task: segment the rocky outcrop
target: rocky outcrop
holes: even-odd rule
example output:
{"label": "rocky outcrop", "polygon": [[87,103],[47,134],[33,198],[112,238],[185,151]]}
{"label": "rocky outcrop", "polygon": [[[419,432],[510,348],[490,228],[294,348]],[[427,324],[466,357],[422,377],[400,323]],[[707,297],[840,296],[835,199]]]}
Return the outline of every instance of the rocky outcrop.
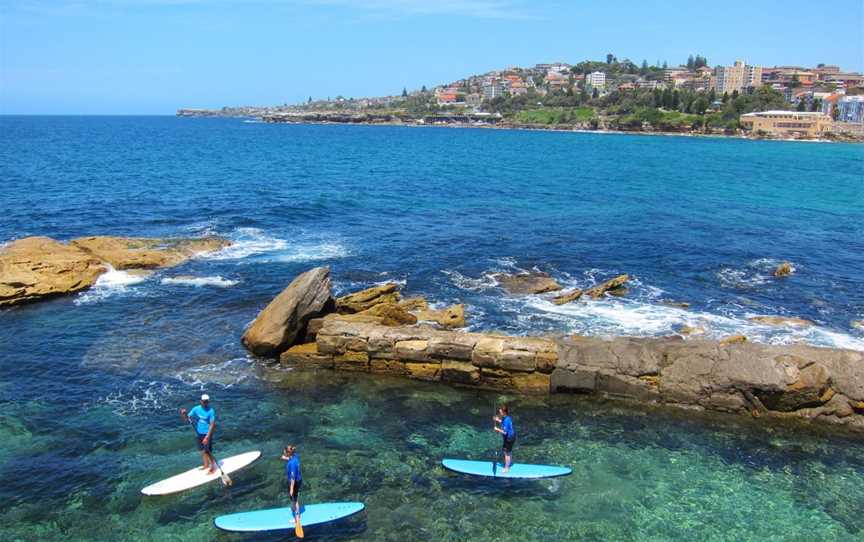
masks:
{"label": "rocky outcrop", "polygon": [[336,308],[339,313],[348,314],[361,312],[381,303],[398,303],[401,297],[398,291],[399,286],[394,283],[389,283],[376,286],[343,296],[336,299]]}
{"label": "rocky outcrop", "polygon": [[150,269],[172,267],[184,262],[197,254],[216,251],[229,245],[227,240],[216,237],[185,239],[160,239],[111,237],[100,236],[74,239],[70,244],[109,264],[117,270],[136,269]]}
{"label": "rocky outcrop", "polygon": [[345,315],[346,317],[366,315],[381,318],[381,325],[391,326],[404,325],[408,325],[417,323],[418,317],[412,314],[398,304],[389,303],[380,303],[353,315]]}
{"label": "rocky outcrop", "polygon": [[92,286],[105,270],[103,263],[92,255],[76,247],[67,245],[46,237],[30,237],[15,241],[0,249],[0,306],[5,306],[28,302],[48,297],[77,292]]}
{"label": "rocky outcrop", "polygon": [[749,320],[760,324],[778,327],[808,327],[814,325],[813,322],[805,319],[794,317],[768,316],[757,316],[749,318]]}
{"label": "rocky outcrop", "polygon": [[0,306],[17,304],[52,296],[77,292],[93,285],[101,274],[112,268],[120,270],[141,270],[175,266],[200,253],[217,250],[231,244],[226,240],[215,237],[188,239],[169,239],[98,237],[77,238],[67,244],[45,237],[29,237],[11,243],[0,249]]}
{"label": "rocky outcrop", "polygon": [[588,289],[584,293],[585,295],[594,299],[598,299],[603,297],[607,293],[621,295],[626,294],[625,285],[630,279],[629,275],[624,274],[608,280],[598,285]]}
{"label": "rocky outcrop", "polygon": [[864,430],[864,417],[855,415],[850,405],[859,402],[864,395],[864,353],[806,346],[776,346],[747,342],[721,344],[711,341],[617,338],[610,340],[598,338],[560,340],[559,359],[550,384],[553,390],[604,394],[647,402],[778,417],[796,417],[847,425]]}
{"label": "rocky outcrop", "polygon": [[308,321],[332,310],[333,304],[331,289],[330,272],[328,267],[318,267],[299,275],[275,298],[258,315],[252,324],[243,335],[242,340],[244,346],[256,355],[267,356],[276,356],[304,338]]}
{"label": "rocky outcrop", "polygon": [[795,270],[791,263],[787,261],[784,261],[775,268],[773,272],[773,276],[777,278],[787,277],[793,274]]}
{"label": "rocky outcrop", "polygon": [[493,277],[504,290],[513,295],[522,295],[537,294],[561,290],[562,286],[552,279],[548,274],[541,272],[512,274],[500,273],[494,274]]}

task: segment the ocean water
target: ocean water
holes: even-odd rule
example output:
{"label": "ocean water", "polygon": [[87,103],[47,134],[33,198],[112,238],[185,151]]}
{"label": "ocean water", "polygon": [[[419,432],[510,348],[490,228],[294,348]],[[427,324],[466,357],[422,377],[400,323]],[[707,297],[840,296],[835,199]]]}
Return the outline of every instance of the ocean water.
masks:
{"label": "ocean water", "polygon": [[[362,499],[369,508],[358,520],[308,533],[312,540],[857,540],[864,534],[864,443],[857,437],[760,424],[723,416],[692,416],[570,397],[514,398],[519,441],[516,460],[572,465],[572,477],[534,484],[481,484],[446,473],[436,465],[443,456],[489,458],[497,441],[488,420],[497,395],[387,378],[280,370],[246,355],[238,339],[255,314],[297,274],[315,265],[330,265],[338,293],[397,280],[408,295],[422,294],[439,304],[465,302],[471,329],[523,334],[555,332],[657,336],[698,324],[716,337],[738,332],[770,344],[800,342],[864,350],[864,332],[850,325],[864,314],[864,146],[697,138],[430,128],[265,125],[236,120],[116,117],[0,117],[0,243],[31,235],[227,236],[234,246],[143,279],[114,270],[82,294],[0,311],[0,540],[234,540],[211,526],[215,515],[284,504],[278,452],[287,441],[300,443],[309,501]],[[140,497],[140,487],[197,464],[191,433],[177,421],[176,408],[191,405],[203,389],[213,395],[221,420],[216,455],[261,448],[264,458],[237,476],[234,488],[207,487],[159,500]],[[492,273],[534,269],[546,271],[566,286],[585,287],[626,271],[636,277],[626,298],[557,307],[541,296],[509,298],[496,285]],[[754,315],[788,315],[814,320],[812,328],[776,329],[748,322]],[[776,281],[770,271],[783,259],[793,263],[796,275]],[[670,301],[690,303],[689,311],[666,305]]]}

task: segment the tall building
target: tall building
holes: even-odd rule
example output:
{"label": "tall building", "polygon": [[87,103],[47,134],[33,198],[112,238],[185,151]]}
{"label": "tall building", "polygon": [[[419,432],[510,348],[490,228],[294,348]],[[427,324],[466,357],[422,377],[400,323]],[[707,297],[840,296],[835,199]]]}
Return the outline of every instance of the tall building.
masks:
{"label": "tall building", "polygon": [[586,75],[585,78],[585,85],[588,87],[595,88],[599,90],[605,89],[606,83],[606,73],[597,71]]}
{"label": "tall building", "polygon": [[716,91],[721,94],[727,93],[731,93],[737,90],[739,93],[747,88],[760,87],[762,80],[762,67],[746,65],[743,60],[736,60],[733,66],[718,66],[715,71],[716,80],[715,85]]}
{"label": "tall building", "polygon": [[496,97],[502,96],[506,93],[506,88],[504,83],[501,79],[493,78],[488,80],[484,81],[482,88],[483,96],[483,100],[490,100]]}

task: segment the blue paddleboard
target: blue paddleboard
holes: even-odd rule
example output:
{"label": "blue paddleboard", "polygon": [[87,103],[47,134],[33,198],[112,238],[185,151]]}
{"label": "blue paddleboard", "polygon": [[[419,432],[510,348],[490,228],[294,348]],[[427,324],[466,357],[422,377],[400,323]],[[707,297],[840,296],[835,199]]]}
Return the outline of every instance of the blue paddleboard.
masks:
{"label": "blue paddleboard", "polygon": [[[288,529],[294,529],[294,517],[292,511],[289,507],[285,507],[225,515],[217,517],[214,521],[216,527],[225,531],[242,532],[253,532]],[[301,524],[305,527],[331,522],[351,516],[363,511],[365,507],[363,503],[355,502],[339,502],[335,503],[312,504],[301,507]]]}
{"label": "blue paddleboard", "polygon": [[480,461],[453,459],[443,459],[442,464],[446,469],[456,472],[469,475],[507,479],[535,479],[548,478],[569,475],[572,471],[569,467],[513,463],[508,473],[503,473],[504,465],[499,461],[493,473],[493,461]]}

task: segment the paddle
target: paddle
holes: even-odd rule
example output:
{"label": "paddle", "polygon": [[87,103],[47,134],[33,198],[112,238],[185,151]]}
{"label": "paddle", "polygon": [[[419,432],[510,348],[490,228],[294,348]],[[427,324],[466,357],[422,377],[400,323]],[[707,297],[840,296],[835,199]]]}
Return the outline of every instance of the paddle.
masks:
{"label": "paddle", "polygon": [[[498,449],[497,444],[493,448],[493,457],[492,468],[493,476],[497,476],[497,467]],[[497,415],[497,407],[496,409],[494,400],[493,399],[493,434],[496,426],[495,416]]]}
{"label": "paddle", "polygon": [[[220,480],[224,487],[230,486],[234,483],[229,476],[222,470],[217,460],[211,451],[207,451],[207,454],[210,458],[212,462],[216,467],[220,474]],[[191,419],[187,414],[186,408],[180,410],[181,414],[193,429],[196,435],[198,434],[195,428],[194,424]]]}

